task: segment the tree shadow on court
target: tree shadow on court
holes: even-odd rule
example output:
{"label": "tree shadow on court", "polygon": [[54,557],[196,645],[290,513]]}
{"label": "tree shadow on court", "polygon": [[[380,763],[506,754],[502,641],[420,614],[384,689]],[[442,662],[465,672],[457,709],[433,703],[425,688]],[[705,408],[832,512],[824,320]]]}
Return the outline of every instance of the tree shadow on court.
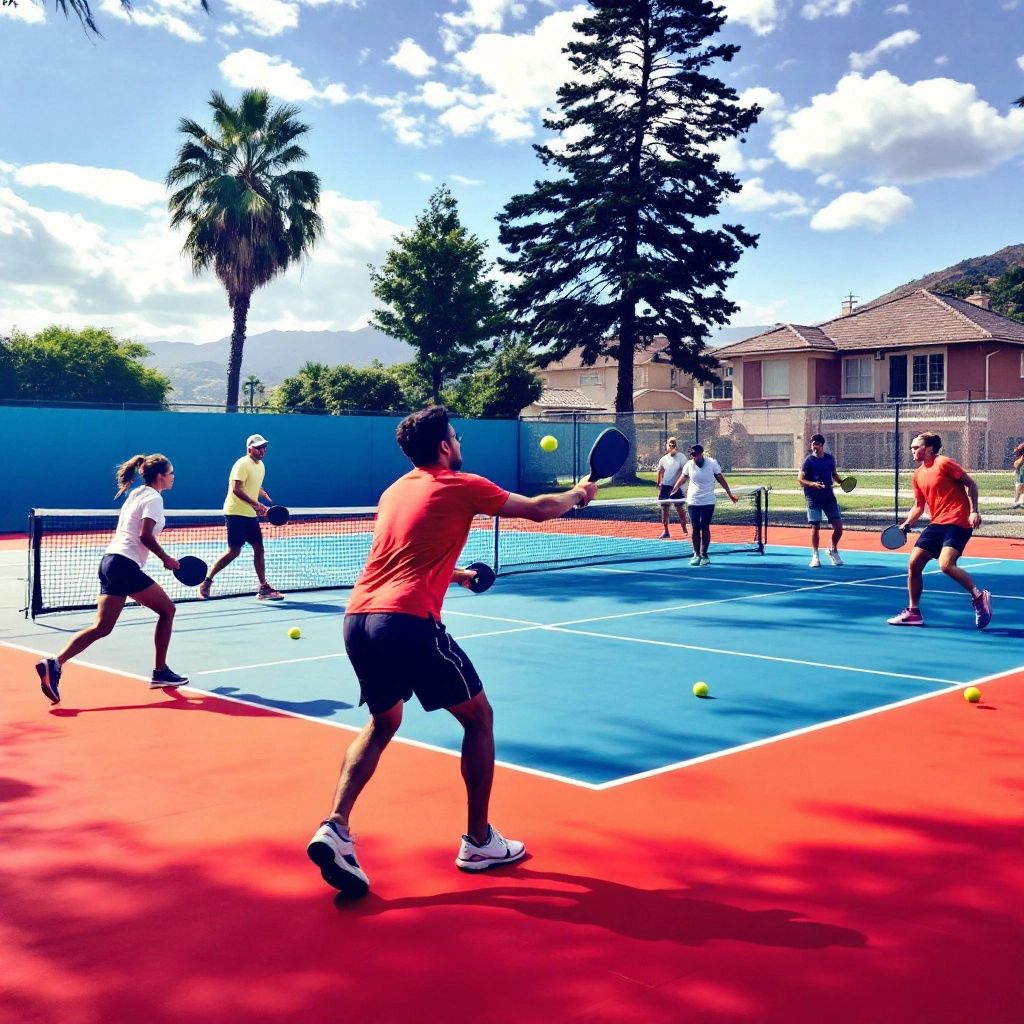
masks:
{"label": "tree shadow on court", "polygon": [[[428,907],[499,908],[543,920],[598,928],[644,942],[669,942],[686,946],[702,945],[716,939],[795,949],[821,949],[834,946],[856,948],[867,945],[867,935],[854,929],[808,920],[799,911],[780,908],[751,911],[719,900],[700,898],[683,889],[659,888],[647,889],[593,876],[531,869],[525,864],[499,870],[509,880],[503,884],[492,876],[481,889],[432,894],[428,896],[386,899],[370,894],[360,908],[365,916]],[[339,909],[348,909],[357,905],[338,896],[334,902]]]}

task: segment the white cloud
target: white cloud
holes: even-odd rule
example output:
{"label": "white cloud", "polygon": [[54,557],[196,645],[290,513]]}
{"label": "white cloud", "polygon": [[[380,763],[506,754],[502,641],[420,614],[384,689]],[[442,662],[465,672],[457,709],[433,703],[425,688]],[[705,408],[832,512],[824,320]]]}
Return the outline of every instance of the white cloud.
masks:
{"label": "white cloud", "polygon": [[883,39],[868,51],[860,52],[851,52],[849,56],[849,63],[852,70],[857,71],[863,71],[875,65],[883,55],[889,52],[910,46],[919,41],[921,37],[917,31],[908,29],[899,31]]}
{"label": "white cloud", "polygon": [[[223,289],[212,273],[194,278],[189,261],[180,254],[184,234],[171,232],[165,215],[138,214],[125,239],[113,241],[103,227],[81,216],[50,211],[34,205],[10,189],[0,186],[0,276],[6,284],[0,292],[0,326],[35,331],[51,323],[107,326],[118,335],[146,340],[169,339],[214,340],[230,333],[230,314]],[[382,217],[377,203],[350,199],[329,189],[321,194],[320,212],[325,225],[325,236],[299,274],[297,267],[254,295],[248,324],[251,334],[277,325],[347,329],[363,321],[374,303],[365,264],[380,264],[403,227]]]}
{"label": "white cloud", "polygon": [[303,76],[301,70],[285,59],[247,48],[228,54],[218,65],[224,78],[230,85],[240,88],[262,88],[284,101],[297,102],[321,99],[334,104],[341,104],[351,98],[343,84],[333,82],[319,89]]}
{"label": "white cloud", "polygon": [[801,15],[808,20],[815,20],[821,17],[841,17],[847,15],[859,4],[860,0],[811,0],[803,5]]}
{"label": "white cloud", "polygon": [[422,182],[429,183],[433,181],[433,176],[424,172],[415,172],[416,178]]}
{"label": "white cloud", "polygon": [[5,19],[22,22],[28,24],[42,24],[46,22],[46,16],[45,9],[40,4],[33,2],[19,3],[15,5],[8,3],[0,6],[0,23]]}
{"label": "white cloud", "polygon": [[830,173],[823,173],[815,179],[816,184],[822,187],[837,188],[845,187],[843,181],[837,175]]}
{"label": "white cloud", "polygon": [[810,222],[811,229],[822,231],[839,231],[854,228],[866,228],[873,231],[879,231],[902,218],[913,208],[913,201],[899,189],[891,186],[884,186],[869,192],[848,192],[838,197],[814,215]]}
{"label": "white cloud", "polygon": [[782,95],[766,87],[750,87],[738,94],[738,100],[742,106],[748,107],[756,104],[762,108],[762,112],[759,117],[759,122],[776,122],[785,118],[786,114],[785,102]]}
{"label": "white cloud", "polygon": [[130,12],[126,11],[119,0],[101,0],[99,11],[105,16],[111,16],[138,26],[161,29],[187,42],[199,43],[204,37],[200,31],[179,15],[192,13],[192,9],[174,0],[155,0],[151,3],[134,5]]}
{"label": "white cloud", "polygon": [[885,13],[888,15],[909,15],[911,10],[909,4],[905,3],[898,3],[886,8]]}
{"label": "white cloud", "polygon": [[21,186],[50,187],[96,200],[101,203],[119,207],[139,209],[163,203],[167,195],[163,183],[148,181],[128,171],[61,163],[41,163],[12,168],[14,181]]}
{"label": "white cloud", "polygon": [[788,299],[780,299],[767,303],[756,303],[740,298],[733,300],[739,308],[739,312],[730,320],[730,326],[757,326],[778,323],[784,319],[783,312],[788,303]]}
{"label": "white cloud", "polygon": [[810,105],[792,113],[770,143],[775,155],[788,167],[822,173],[862,172],[873,183],[911,183],[946,177],[969,177],[986,171],[1017,154],[1024,146],[1024,110],[1011,110],[1005,117],[978,96],[974,85],[943,78],[924,80],[907,85],[885,70],[866,78],[854,73],[843,76],[832,93],[815,95]]}
{"label": "white cloud", "polygon": [[730,207],[746,212],[768,212],[777,217],[784,217],[806,215],[808,211],[807,203],[798,193],[782,190],[771,192],[765,189],[763,178],[751,178],[743,184],[742,189],[738,194],[732,195],[726,201]]}
{"label": "white cloud", "polygon": [[455,182],[467,186],[477,186],[482,184],[482,180],[470,178],[459,174],[450,174],[450,179]]}
{"label": "white cloud", "polygon": [[457,49],[461,38],[469,33],[484,31],[501,31],[506,15],[518,17],[525,13],[526,5],[518,0],[465,0],[465,10],[463,14],[446,13],[442,17],[442,36],[446,50],[453,51]]}
{"label": "white cloud", "polygon": [[779,0],[723,0],[726,16],[730,22],[746,26],[757,35],[768,35],[777,28],[783,17],[783,11]]}
{"label": "white cloud", "polygon": [[1024,55],[1022,55],[1016,59],[1017,66],[1022,70],[1024,70]]}
{"label": "white cloud", "polygon": [[395,53],[388,59],[387,63],[416,77],[422,77],[428,74],[437,61],[431,56],[411,38],[406,38],[401,43]]}
{"label": "white cloud", "polygon": [[271,37],[296,28],[299,22],[299,8],[297,4],[283,0],[224,0],[225,9],[240,21],[245,30],[255,35],[266,37]]}
{"label": "white cloud", "polygon": [[939,55],[934,58],[934,64],[938,66],[942,66],[946,65],[949,61],[949,57],[945,55]]}

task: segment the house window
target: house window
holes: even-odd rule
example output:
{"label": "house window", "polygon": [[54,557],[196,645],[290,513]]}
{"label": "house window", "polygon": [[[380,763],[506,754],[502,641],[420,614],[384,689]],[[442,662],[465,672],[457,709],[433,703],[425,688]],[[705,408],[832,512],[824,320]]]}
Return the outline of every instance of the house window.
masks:
{"label": "house window", "polygon": [[843,360],[842,368],[843,372],[843,397],[873,397],[874,393],[873,372],[873,359],[869,357],[850,357]]}
{"label": "house window", "polygon": [[1024,353],[1021,353],[1020,358],[1020,377],[1024,380]]}
{"label": "house window", "polygon": [[648,386],[648,368],[634,368],[634,386],[635,388]]}
{"label": "house window", "polygon": [[595,373],[590,374],[581,374],[579,380],[580,386],[596,386],[600,385],[600,375]]}
{"label": "house window", "polygon": [[912,394],[918,394],[945,393],[945,369],[943,353],[932,353],[924,355],[914,355],[912,362]]}
{"label": "house window", "polygon": [[789,362],[784,360],[771,360],[762,362],[762,397],[767,398],[789,397]]}
{"label": "house window", "polygon": [[704,401],[717,400],[731,400],[733,397],[733,368],[731,365],[723,367],[721,372],[722,382],[714,384],[705,385],[704,390]]}

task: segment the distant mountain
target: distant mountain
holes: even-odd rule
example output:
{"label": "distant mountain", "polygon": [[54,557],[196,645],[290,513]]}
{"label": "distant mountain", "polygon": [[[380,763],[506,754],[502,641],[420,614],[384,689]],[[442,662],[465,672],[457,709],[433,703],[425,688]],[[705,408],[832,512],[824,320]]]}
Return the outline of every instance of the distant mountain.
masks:
{"label": "distant mountain", "polygon": [[956,264],[900,286],[869,302],[858,305],[859,309],[875,306],[922,288],[935,291],[941,291],[962,280],[978,280],[997,277],[1012,269],[1024,266],[1024,244],[1009,245],[993,254],[966,259]]}
{"label": "distant mountain", "polygon": [[[365,327],[355,331],[272,331],[248,336],[245,344],[241,374],[243,380],[251,373],[260,379],[268,391],[287,377],[296,374],[306,362],[318,362],[333,366],[344,364],[365,368],[375,359],[388,366],[412,360],[413,351],[410,347],[370,327]],[[151,354],[148,364],[169,376],[174,386],[170,401],[220,404],[224,402],[230,337],[212,343],[156,342],[145,343]]]}

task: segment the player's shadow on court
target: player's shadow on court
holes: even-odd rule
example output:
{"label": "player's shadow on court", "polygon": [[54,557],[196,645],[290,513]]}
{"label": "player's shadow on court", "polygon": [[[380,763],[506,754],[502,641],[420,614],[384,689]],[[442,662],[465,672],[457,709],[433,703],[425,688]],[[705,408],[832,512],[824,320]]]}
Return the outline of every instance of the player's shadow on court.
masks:
{"label": "player's shadow on court", "polygon": [[224,686],[211,689],[210,693],[256,704],[263,708],[313,717],[327,718],[337,711],[353,709],[353,704],[329,699],[317,699],[306,701],[289,701],[270,698],[264,695],[240,692],[239,688]]}
{"label": "player's shadow on court", "polygon": [[802,919],[797,912],[784,909],[748,910],[719,901],[700,898],[679,889],[643,889],[608,880],[557,872],[542,872],[521,866],[508,870],[514,881],[467,891],[385,900],[372,893],[358,903],[336,897],[337,908],[370,916],[398,910],[435,909],[442,906],[502,908],[542,920],[601,928],[636,940],[673,942],[686,946],[698,946],[714,940],[729,939],[757,945],[799,949],[821,949],[831,947],[861,948],[867,945],[867,936],[854,929]]}
{"label": "player's shadow on court", "polygon": [[231,717],[253,717],[271,714],[276,710],[299,709],[308,706],[324,706],[327,710],[300,712],[325,717],[333,710],[349,709],[351,705],[333,701],[312,701],[305,705],[300,704],[290,705],[285,701],[273,706],[264,698],[257,699],[254,695],[238,694],[239,701],[251,699],[256,706],[235,701],[218,699],[216,691],[211,691],[209,695],[196,691],[184,692],[168,689],[164,694],[166,699],[131,704],[73,707],[64,704],[49,708],[49,714],[54,717],[73,718],[85,713],[131,711],[183,711],[215,713]]}

